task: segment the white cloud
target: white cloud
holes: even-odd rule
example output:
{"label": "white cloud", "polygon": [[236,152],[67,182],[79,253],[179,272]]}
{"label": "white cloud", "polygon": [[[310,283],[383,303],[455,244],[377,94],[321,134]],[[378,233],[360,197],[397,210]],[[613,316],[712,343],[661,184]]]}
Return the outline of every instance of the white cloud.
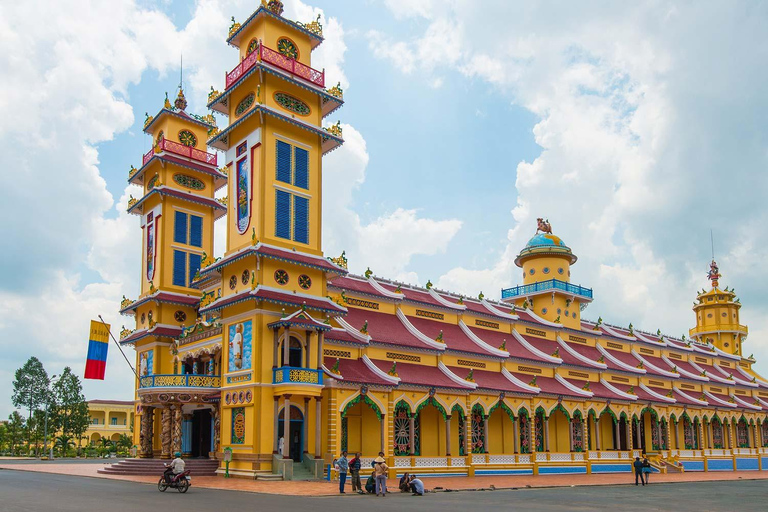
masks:
{"label": "white cloud", "polygon": [[[421,17],[426,23],[410,24],[422,33],[408,33],[401,41],[379,32],[368,34],[373,54],[405,73],[417,75],[427,84],[448,72],[482,80],[512,95],[514,102],[539,116],[532,133],[543,151],[535,160],[517,165],[516,202],[510,205],[514,219],[502,257],[489,269],[454,268],[439,279],[438,286],[495,296],[499,288],[520,282],[513,258],[534,232],[536,216],[548,216],[555,229],[581,258],[574,268],[574,281],[594,286],[597,300],[585,314],[679,334],[695,323],[690,307],[696,290],[705,285],[709,228],[713,227],[722,249],[718,253],[725,284],[741,283],[742,319],[757,324],[768,312],[761,299],[768,282],[767,249],[762,236],[768,217],[761,195],[768,185],[765,117],[768,106],[761,84],[768,76],[766,70],[753,64],[767,59],[768,14],[764,6],[757,11],[743,4],[700,3],[659,6],[653,3],[577,5],[515,2],[489,3],[479,10],[477,2],[459,1],[449,4],[423,3],[409,9],[410,2],[387,0],[395,18]],[[745,345],[745,351],[768,352],[765,329],[756,328]],[[768,359],[762,358],[762,368],[768,370]]]}

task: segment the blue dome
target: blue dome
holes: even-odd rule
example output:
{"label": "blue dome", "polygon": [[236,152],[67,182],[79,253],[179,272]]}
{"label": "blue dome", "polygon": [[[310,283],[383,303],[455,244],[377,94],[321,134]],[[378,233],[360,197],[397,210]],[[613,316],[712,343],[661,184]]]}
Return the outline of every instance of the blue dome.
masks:
{"label": "blue dome", "polygon": [[556,246],[560,247],[567,248],[564,242],[558,237],[554,235],[543,233],[538,233],[530,239],[526,245],[526,248],[540,247],[545,246]]}

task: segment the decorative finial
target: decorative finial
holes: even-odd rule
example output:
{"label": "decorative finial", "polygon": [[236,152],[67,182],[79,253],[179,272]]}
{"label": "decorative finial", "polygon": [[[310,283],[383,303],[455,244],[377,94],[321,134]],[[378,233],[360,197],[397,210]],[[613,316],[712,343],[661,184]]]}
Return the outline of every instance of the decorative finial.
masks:
{"label": "decorative finial", "polygon": [[719,281],[718,281],[721,276],[718,266],[714,259],[710,262],[710,269],[707,274],[708,279],[711,281],[713,288],[717,288]]}
{"label": "decorative finial", "polygon": [[398,377],[397,368],[397,361],[393,361],[393,365],[392,366],[388,372],[389,375],[396,377]]}
{"label": "decorative finial", "polygon": [[168,97],[168,93],[167,92],[165,93],[164,108],[169,110],[172,109],[172,106]]}
{"label": "decorative finial", "polygon": [[499,350],[506,351],[506,339],[503,339],[503,341],[501,345],[499,346]]}
{"label": "decorative finial", "polygon": [[457,301],[458,306],[459,305],[463,305],[464,304],[463,297],[464,296],[460,296]]}
{"label": "decorative finial", "polygon": [[367,335],[368,333],[368,322],[366,319],[363,325],[360,330],[361,333]]}
{"label": "decorative finial", "polygon": [[373,275],[373,273],[369,266],[364,274],[365,278],[368,279]]}
{"label": "decorative finial", "polygon": [[335,363],[331,369],[330,368],[331,373],[338,375],[340,375],[340,368],[339,370],[340,364],[340,358],[337,358]]}
{"label": "decorative finial", "polygon": [[542,218],[537,218],[537,229],[535,234],[541,232],[552,235],[552,230],[551,225],[547,218],[546,220]]}
{"label": "decorative finial", "polygon": [[536,381],[537,383],[537,376],[534,375],[532,380],[527,384],[530,386],[535,387],[537,386]]}
{"label": "decorative finial", "polygon": [[428,280],[427,284],[426,282],[426,287],[428,290],[432,288],[433,286],[432,282],[430,281],[432,280]]}
{"label": "decorative finial", "polygon": [[469,372],[467,376],[465,378],[466,381],[470,382],[474,382],[473,374],[474,370],[473,367]]}
{"label": "decorative finial", "polygon": [[183,89],[180,87],[175,101],[174,104],[177,109],[182,111],[185,110],[188,104],[183,92]]}
{"label": "decorative finial", "polygon": [[559,347],[557,347],[553,353],[551,355],[552,357],[561,358],[559,352]]}
{"label": "decorative finial", "polygon": [[443,335],[443,331],[441,329],[438,335],[435,340],[436,341],[440,343],[444,343]]}
{"label": "decorative finial", "polygon": [[629,334],[632,335],[634,334],[633,327],[633,323],[632,325],[631,321],[628,327]]}
{"label": "decorative finial", "polygon": [[484,298],[484,295],[482,291],[481,291],[479,295],[478,294],[478,298],[481,302]]}
{"label": "decorative finial", "polygon": [[282,15],[284,9],[283,7],[283,3],[279,0],[269,0],[267,3],[267,9],[274,13],[278,15]]}
{"label": "decorative finial", "polygon": [[528,299],[525,299],[523,302],[522,306],[524,310],[528,309],[529,305],[529,303]]}
{"label": "decorative finial", "polygon": [[555,320],[554,322],[556,323],[560,323],[560,317],[561,319],[560,315],[558,315]]}

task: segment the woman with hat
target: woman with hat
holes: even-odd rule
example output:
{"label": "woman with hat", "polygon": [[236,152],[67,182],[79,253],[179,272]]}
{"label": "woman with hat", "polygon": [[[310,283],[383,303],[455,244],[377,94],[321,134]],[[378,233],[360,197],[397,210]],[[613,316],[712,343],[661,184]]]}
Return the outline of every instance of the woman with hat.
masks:
{"label": "woman with hat", "polygon": [[386,493],[386,483],[388,467],[385,462],[383,452],[379,452],[378,457],[374,461],[374,470],[376,489],[376,495],[379,496],[385,497]]}

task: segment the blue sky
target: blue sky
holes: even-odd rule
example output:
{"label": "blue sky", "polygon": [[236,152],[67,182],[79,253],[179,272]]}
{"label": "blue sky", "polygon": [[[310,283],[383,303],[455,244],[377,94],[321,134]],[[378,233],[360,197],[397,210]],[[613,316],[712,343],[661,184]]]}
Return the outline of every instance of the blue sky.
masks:
{"label": "blue sky", "polygon": [[[714,231],[723,284],[737,288],[743,305],[742,320],[752,329],[744,350],[759,357],[758,369],[768,375],[768,307],[761,297],[768,284],[764,192],[768,187],[768,103],[763,88],[768,72],[756,64],[767,60],[768,7],[746,2],[640,2],[630,6],[598,1],[581,3],[448,0],[286,1],[286,16],[307,22],[321,12],[327,41],[312,55],[315,67],[327,67],[327,83],[343,82],[346,104],[327,121],[343,123],[346,144],[325,158],[324,249],[329,256],[346,250],[355,273],[370,267],[377,275],[473,294],[499,295],[500,288],[520,283],[514,256],[535,231],[535,217],[546,217],[579,257],[572,281],[595,288],[595,300],[584,315],[679,335],[693,325],[692,300],[703,286],[710,256],[709,231]],[[3,239],[12,241],[0,255],[0,338],[6,346],[0,367],[0,386],[9,387],[13,373],[31,354],[40,357],[53,374],[69,363],[79,373],[84,362],[89,319],[101,313],[118,329],[131,321],[116,314],[121,295],[137,296],[140,234],[138,220],[123,213],[129,190],[125,180],[130,164],[137,165],[150,143],[141,132],[145,111],[153,115],[178,84],[180,52],[184,53],[184,82],[192,112],[202,113],[209,86],[222,87],[224,73],[237,63],[236,52],[224,43],[230,16],[242,21],[257,5],[254,0],[76,2],[64,0],[54,9],[41,10],[23,3],[10,7],[0,24],[0,103],[11,122],[0,126],[0,167],[6,178],[0,197],[8,221],[0,228]],[[86,383],[88,398],[128,398],[132,389],[130,373],[112,346],[106,383]],[[0,396],[0,417],[11,411],[9,398]]]}

